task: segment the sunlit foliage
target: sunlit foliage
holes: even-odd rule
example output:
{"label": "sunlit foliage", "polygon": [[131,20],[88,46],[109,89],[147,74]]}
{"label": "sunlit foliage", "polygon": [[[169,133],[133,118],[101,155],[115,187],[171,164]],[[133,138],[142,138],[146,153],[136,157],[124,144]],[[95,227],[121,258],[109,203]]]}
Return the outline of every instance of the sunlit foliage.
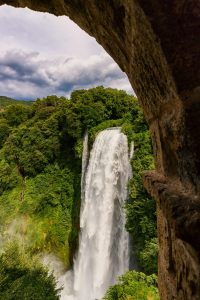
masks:
{"label": "sunlit foliage", "polygon": [[156,275],[154,275],[146,276],[144,273],[132,271],[129,271],[124,275],[120,277],[117,284],[109,288],[103,300],[157,300],[159,299],[157,287],[157,279]]}

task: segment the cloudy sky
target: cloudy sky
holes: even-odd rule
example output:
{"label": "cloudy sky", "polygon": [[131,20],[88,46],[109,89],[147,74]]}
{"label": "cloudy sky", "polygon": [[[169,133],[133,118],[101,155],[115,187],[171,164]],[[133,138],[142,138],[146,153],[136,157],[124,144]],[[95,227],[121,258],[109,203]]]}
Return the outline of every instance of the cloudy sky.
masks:
{"label": "cloudy sky", "polygon": [[100,85],[108,87],[123,89],[129,93],[133,93],[132,89],[125,74],[119,68],[116,64],[98,43],[83,31],[74,23],[66,17],[58,17],[48,14],[34,12],[28,9],[18,9],[3,5],[5,6],[0,6],[0,94],[18,99],[34,99],[52,94],[68,96],[72,90],[80,88],[88,88]]}

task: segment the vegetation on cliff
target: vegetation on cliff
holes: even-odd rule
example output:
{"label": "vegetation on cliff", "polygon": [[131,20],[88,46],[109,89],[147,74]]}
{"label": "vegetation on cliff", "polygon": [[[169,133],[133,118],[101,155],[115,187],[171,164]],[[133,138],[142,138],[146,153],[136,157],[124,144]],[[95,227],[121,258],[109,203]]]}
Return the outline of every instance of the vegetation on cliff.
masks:
{"label": "vegetation on cliff", "polygon": [[[133,177],[130,183],[130,198],[126,208],[127,216],[127,229],[132,234],[135,246],[133,253],[137,256],[140,267],[145,273],[150,274],[156,272],[156,259],[157,253],[155,215],[155,204],[143,188],[141,176],[143,170],[153,168],[153,162],[151,144],[148,130],[138,103],[136,99],[122,91],[98,87],[93,89],[74,91],[69,99],[50,96],[44,99],[39,99],[30,105],[14,104],[5,107],[0,113],[0,206],[1,213],[0,224],[1,243],[6,250],[6,242],[18,238],[32,257],[41,253],[53,253],[65,263],[66,268],[70,267],[77,244],[79,229],[80,190],[82,142],[83,135],[88,129],[90,146],[94,140],[97,133],[107,127],[120,126],[127,135],[130,143],[134,139],[135,151],[132,161]],[[2,256],[0,262],[2,266],[4,256]],[[43,275],[47,279],[45,271]],[[7,255],[5,251],[3,255]]]}
{"label": "vegetation on cliff", "polygon": [[137,258],[139,265],[146,274],[157,273],[157,263],[158,245],[156,235],[156,209],[154,200],[143,187],[142,174],[144,170],[150,170],[154,169],[154,163],[150,136],[148,128],[141,110],[138,104],[137,104],[132,115],[128,114],[125,118],[125,121],[122,126],[122,130],[126,133],[130,141],[134,141],[134,152],[133,159],[131,160],[133,175],[129,185],[129,201],[126,207],[127,223],[126,225],[127,229],[131,234],[133,238],[133,250],[134,254]]}

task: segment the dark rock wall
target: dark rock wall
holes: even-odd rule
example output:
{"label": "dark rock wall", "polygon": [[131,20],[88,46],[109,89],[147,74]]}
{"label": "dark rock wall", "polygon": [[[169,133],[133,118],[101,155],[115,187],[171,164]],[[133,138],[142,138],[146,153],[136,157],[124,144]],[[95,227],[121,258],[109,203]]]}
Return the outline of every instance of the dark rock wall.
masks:
{"label": "dark rock wall", "polygon": [[159,265],[159,284],[161,299],[196,299],[200,300],[200,266],[199,262],[200,252],[200,240],[198,232],[200,228],[200,201],[199,197],[200,183],[200,55],[200,2],[196,0],[87,0],[0,0],[0,5],[5,4],[23,7],[27,6],[32,9],[52,13],[56,15],[67,15],[83,29],[95,38],[115,60],[127,75],[143,107],[145,115],[150,127],[153,142],[156,167],[156,173],[145,173],[144,180],[146,188],[157,199],[158,223],[158,229],[160,246]]}
{"label": "dark rock wall", "polygon": [[200,229],[200,197],[193,194],[186,193],[177,189],[173,182],[169,183],[164,176],[159,175],[155,172],[148,172],[144,177],[145,186],[157,200],[157,210],[158,216],[157,221],[160,247],[159,260],[159,287],[161,299],[197,300],[200,299],[200,271],[199,264],[200,242],[199,227]]}

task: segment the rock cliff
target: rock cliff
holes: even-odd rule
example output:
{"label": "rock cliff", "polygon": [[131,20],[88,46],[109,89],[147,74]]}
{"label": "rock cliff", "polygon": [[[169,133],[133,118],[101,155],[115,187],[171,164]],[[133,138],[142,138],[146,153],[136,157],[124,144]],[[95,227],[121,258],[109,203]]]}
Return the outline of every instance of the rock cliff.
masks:
{"label": "rock cliff", "polygon": [[145,115],[150,127],[153,142],[156,165],[156,172],[144,174],[144,182],[147,189],[157,200],[159,242],[160,242],[159,269],[159,286],[161,299],[200,300],[200,241],[199,237],[200,213],[200,157],[199,153],[200,147],[200,40],[200,2],[196,0],[137,0],[46,0],[42,1],[34,0],[0,0],[0,5],[5,4],[23,7],[27,6],[32,9],[51,13],[57,15],[67,15],[100,43],[126,73],[143,107]]}

